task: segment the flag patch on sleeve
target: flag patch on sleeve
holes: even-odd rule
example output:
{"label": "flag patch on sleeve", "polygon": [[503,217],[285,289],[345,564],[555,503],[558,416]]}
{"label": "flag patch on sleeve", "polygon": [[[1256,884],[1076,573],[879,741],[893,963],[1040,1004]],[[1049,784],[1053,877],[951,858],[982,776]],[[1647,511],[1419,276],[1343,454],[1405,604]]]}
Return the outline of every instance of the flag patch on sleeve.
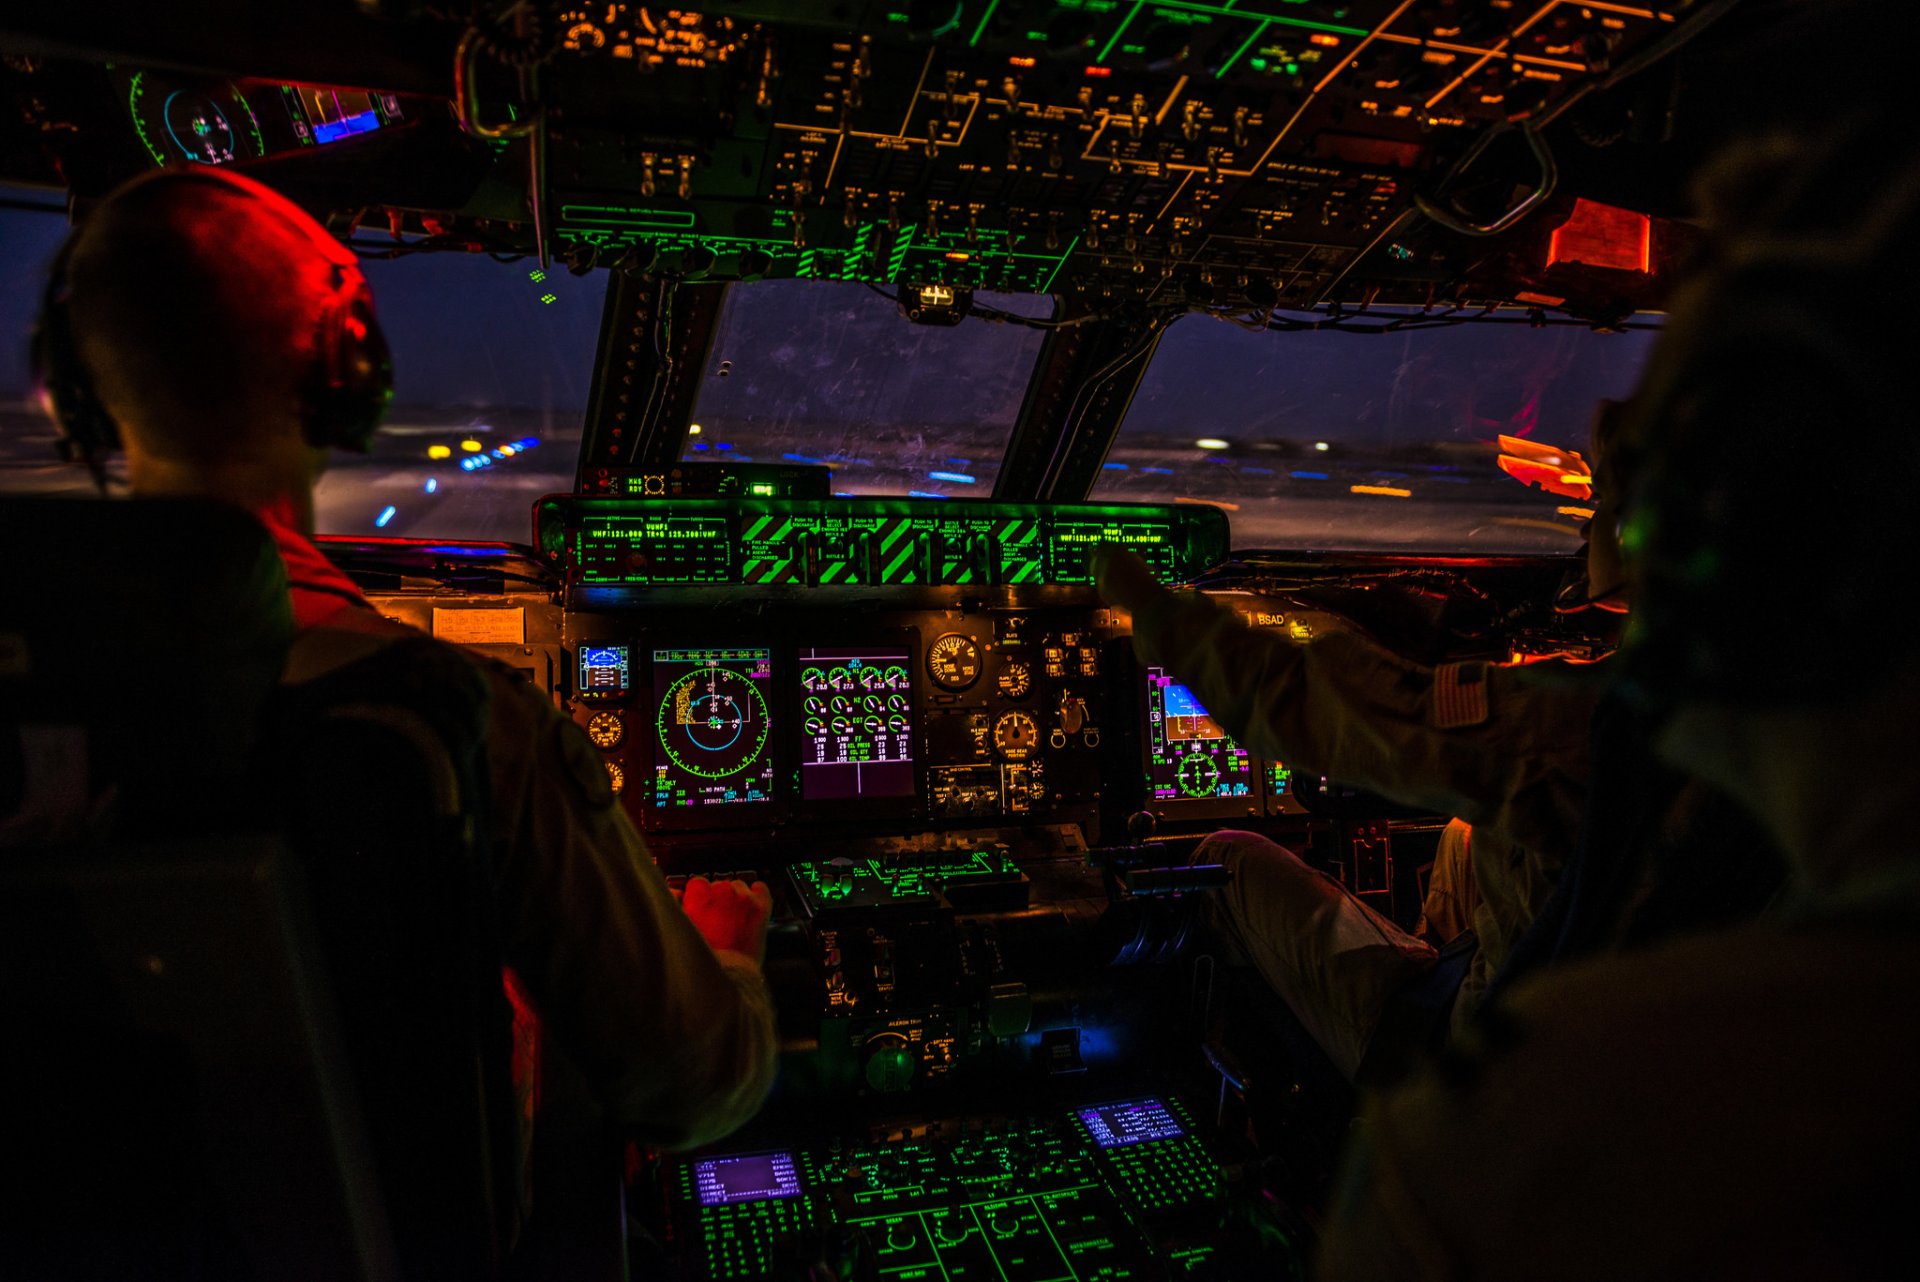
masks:
{"label": "flag patch on sleeve", "polygon": [[1489,713],[1487,689],[1487,664],[1479,661],[1443,665],[1435,671],[1430,717],[1432,725],[1438,729],[1464,728],[1481,724],[1487,720]]}

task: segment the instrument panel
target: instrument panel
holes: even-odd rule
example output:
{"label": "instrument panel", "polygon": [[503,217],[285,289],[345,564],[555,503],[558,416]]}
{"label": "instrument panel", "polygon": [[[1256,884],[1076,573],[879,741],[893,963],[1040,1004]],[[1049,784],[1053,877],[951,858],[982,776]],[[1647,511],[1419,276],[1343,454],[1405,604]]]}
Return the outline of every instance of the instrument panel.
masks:
{"label": "instrument panel", "polygon": [[623,783],[621,798],[640,827],[659,833],[736,830],[779,825],[856,834],[916,821],[941,829],[1031,820],[1079,825],[1089,838],[1139,807],[1165,820],[1228,820],[1303,813],[1288,789],[1288,770],[1249,751],[1215,722],[1191,691],[1157,668],[1139,668],[1123,621],[1081,588],[1063,600],[1053,590],[915,607],[872,601],[835,609],[818,602],[780,602],[780,627],[767,626],[763,601],[737,597],[724,604],[658,600],[642,608],[574,610],[564,616],[576,679],[568,695],[578,721]]}
{"label": "instrument panel", "polygon": [[892,498],[795,499],[774,497],[637,502],[632,499],[552,496],[535,505],[535,544],[571,585],[574,602],[607,602],[623,590],[712,585],[838,587],[871,586],[1065,585],[1090,583],[1092,554],[1104,543],[1133,549],[1167,581],[1187,581],[1226,559],[1229,549],[1226,515],[1211,506],[1056,504],[1044,505]]}

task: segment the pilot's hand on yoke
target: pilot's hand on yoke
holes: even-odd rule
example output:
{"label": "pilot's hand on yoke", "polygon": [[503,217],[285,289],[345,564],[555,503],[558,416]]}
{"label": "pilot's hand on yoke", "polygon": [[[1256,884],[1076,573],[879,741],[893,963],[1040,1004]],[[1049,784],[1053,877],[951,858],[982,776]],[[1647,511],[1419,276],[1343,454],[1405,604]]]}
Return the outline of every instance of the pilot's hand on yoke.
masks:
{"label": "pilot's hand on yoke", "polygon": [[766,928],[772,905],[771,892],[765,882],[755,881],[749,886],[744,882],[730,879],[712,882],[700,875],[688,879],[679,897],[682,908],[710,947],[718,951],[727,950],[746,955],[758,965],[764,961]]}
{"label": "pilot's hand on yoke", "polygon": [[1168,589],[1159,583],[1152,570],[1138,555],[1125,548],[1110,544],[1104,544],[1095,551],[1092,566],[1096,588],[1101,598],[1109,604],[1124,608],[1135,614],[1141,613],[1147,605],[1168,594]]}

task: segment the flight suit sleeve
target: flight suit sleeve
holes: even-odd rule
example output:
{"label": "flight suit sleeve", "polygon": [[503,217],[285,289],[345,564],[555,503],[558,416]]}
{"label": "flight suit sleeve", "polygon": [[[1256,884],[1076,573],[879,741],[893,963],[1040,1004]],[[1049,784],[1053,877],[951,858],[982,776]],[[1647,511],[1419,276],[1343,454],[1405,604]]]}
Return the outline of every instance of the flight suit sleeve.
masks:
{"label": "flight suit sleeve", "polygon": [[1192,689],[1217,722],[1255,751],[1301,770],[1498,831],[1525,847],[1565,854],[1573,849],[1585,801],[1591,695],[1519,681],[1516,669],[1481,664],[1434,669],[1404,660],[1354,634],[1333,632],[1302,644],[1243,622],[1232,610],[1195,591],[1156,592],[1137,606],[1133,620],[1135,649],[1144,663],[1166,668]]}
{"label": "flight suit sleeve", "polygon": [[550,1034],[579,1065],[613,1115],[644,1143],[666,1148],[693,1147],[735,1130],[759,1108],[773,1080],[777,1044],[771,1000],[759,966],[747,956],[711,949],[678,905],[610,788],[604,765],[582,731],[523,681],[496,674],[489,741],[497,832],[505,847],[496,850],[504,957],[524,981]]}

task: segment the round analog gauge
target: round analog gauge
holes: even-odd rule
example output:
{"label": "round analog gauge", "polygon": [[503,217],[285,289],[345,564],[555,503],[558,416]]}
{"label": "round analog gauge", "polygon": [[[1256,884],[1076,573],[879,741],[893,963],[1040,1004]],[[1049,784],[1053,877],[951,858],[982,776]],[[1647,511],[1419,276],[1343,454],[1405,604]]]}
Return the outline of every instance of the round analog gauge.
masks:
{"label": "round analog gauge", "polygon": [[619,745],[624,736],[624,724],[620,716],[615,712],[603,710],[595,713],[586,724],[587,735],[595,746],[603,750],[611,750]]}
{"label": "round analog gauge", "polygon": [[625,781],[624,772],[620,765],[613,761],[606,761],[605,765],[607,770],[610,789],[616,796],[622,793]]}
{"label": "round analog gauge", "polygon": [[981,651],[977,642],[964,634],[948,633],[937,638],[929,648],[926,661],[928,673],[936,684],[947,690],[958,691],[968,689],[977,681],[981,671]]}
{"label": "round analog gauge", "polygon": [[766,746],[769,722],[764,700],[758,687],[747,677],[726,668],[702,668],[678,678],[660,698],[655,716],[659,747],[676,767],[700,779],[724,779],[742,772],[759,759]]}
{"label": "round analog gauge", "polygon": [[1210,755],[1196,751],[1180,759],[1177,766],[1176,782],[1182,793],[1189,797],[1213,797],[1220,780],[1219,766]]}
{"label": "round analog gauge", "polygon": [[999,693],[1004,697],[1011,699],[1020,699],[1026,697],[1032,690],[1032,669],[1030,664],[1023,660],[1014,660],[1007,663],[998,676],[997,683]]}
{"label": "round analog gauge", "polygon": [[1032,754],[1039,740],[1039,729],[1033,718],[1024,712],[1012,711],[1002,715],[994,725],[993,740],[996,748],[1005,759],[1013,761],[1025,760]]}

